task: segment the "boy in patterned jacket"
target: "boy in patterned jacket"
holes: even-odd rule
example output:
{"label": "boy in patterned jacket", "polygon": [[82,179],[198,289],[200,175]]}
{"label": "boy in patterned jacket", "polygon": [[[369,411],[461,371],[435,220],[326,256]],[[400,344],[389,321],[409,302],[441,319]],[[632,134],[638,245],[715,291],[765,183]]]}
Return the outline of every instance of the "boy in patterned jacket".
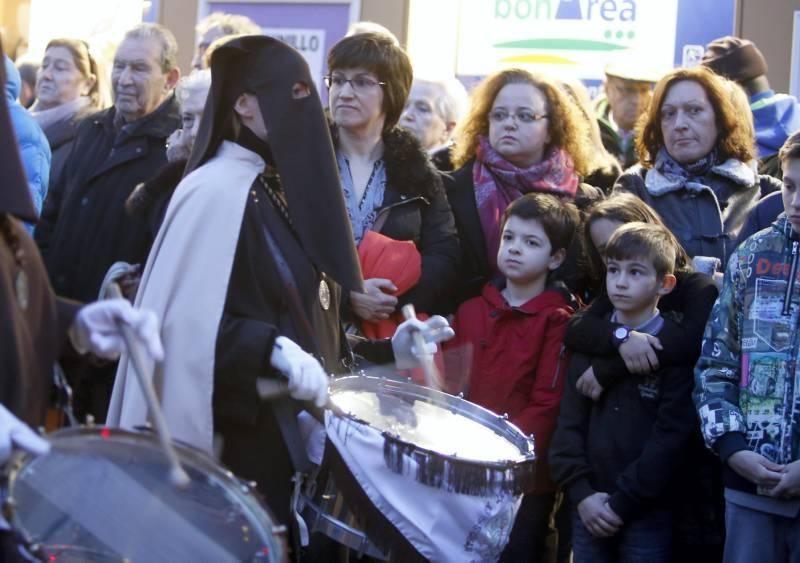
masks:
{"label": "boy in patterned jacket", "polygon": [[721,291],[706,328],[700,359],[695,370],[695,399],[706,444],[719,455],[724,467],[727,533],[724,559],[726,563],[761,561],[777,562],[800,561],[800,367],[797,362],[800,349],[800,281],[800,133],[795,133],[786,141],[779,154],[783,169],[782,199],[785,211],[772,226],[757,233],[745,240],[730,259]]}

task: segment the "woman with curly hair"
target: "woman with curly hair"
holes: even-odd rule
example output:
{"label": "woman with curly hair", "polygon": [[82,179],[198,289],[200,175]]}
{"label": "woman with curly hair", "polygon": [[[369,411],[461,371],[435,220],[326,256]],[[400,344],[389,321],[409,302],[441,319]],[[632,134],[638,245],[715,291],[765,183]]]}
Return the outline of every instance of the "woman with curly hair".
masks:
{"label": "woman with curly hair", "polygon": [[[556,84],[548,78],[519,69],[506,69],[489,76],[476,88],[472,98],[472,106],[458,133],[459,142],[453,156],[456,169],[446,186],[462,245],[461,276],[452,307],[478,294],[486,281],[497,274],[496,258],[500,236],[499,221],[506,207],[523,194],[533,192],[551,193],[567,200],[574,200],[579,208],[585,208],[590,202],[602,198],[602,192],[580,181],[589,167],[586,145],[585,121],[581,118],[576,107]],[[576,268],[576,260],[568,259],[568,266]]]}
{"label": "woman with curly hair", "polygon": [[702,66],[685,69],[676,69],[667,74],[657,83],[650,108],[641,116],[638,129],[641,133],[636,141],[640,164],[630,169],[619,178],[614,190],[634,193],[655,209],[691,257],[703,256],[725,262],[735,247],[735,240],[752,207],[761,196],[779,189],[779,183],[757,173],[755,142],[750,124],[738,114],[731,94],[723,79]]}

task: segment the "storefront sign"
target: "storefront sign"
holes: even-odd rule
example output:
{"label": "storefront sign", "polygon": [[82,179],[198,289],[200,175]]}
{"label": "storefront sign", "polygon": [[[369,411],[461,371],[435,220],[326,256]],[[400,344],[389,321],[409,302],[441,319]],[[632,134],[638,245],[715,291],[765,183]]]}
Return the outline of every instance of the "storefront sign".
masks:
{"label": "storefront sign", "polygon": [[325,48],[325,29],[276,28],[268,27],[263,29],[264,34],[277,38],[293,47],[302,54],[309,66],[311,74],[315,81],[318,91],[321,84],[320,82],[323,72],[326,55]]}
{"label": "storefront sign", "polygon": [[321,88],[327,54],[333,44],[344,36],[353,16],[353,10],[360,5],[357,0],[325,0],[321,2],[305,2],[297,0],[253,0],[247,1],[209,0],[200,17],[216,11],[243,15],[250,18],[262,27],[265,33],[279,38],[296,48],[306,58],[317,87],[324,96],[325,90]]}
{"label": "storefront sign", "polygon": [[671,68],[674,61],[678,0],[474,0],[462,3],[457,58],[457,75],[485,75],[503,66],[521,66],[543,70],[555,76],[578,77],[587,80],[602,78],[604,66],[611,62],[646,65],[657,73]]}

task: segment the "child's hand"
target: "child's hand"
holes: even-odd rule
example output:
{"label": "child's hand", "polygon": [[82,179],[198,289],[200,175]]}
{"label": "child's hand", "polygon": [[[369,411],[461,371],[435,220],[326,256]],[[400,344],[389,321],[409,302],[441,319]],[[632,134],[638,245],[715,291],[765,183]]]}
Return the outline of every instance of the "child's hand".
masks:
{"label": "child's hand", "polygon": [[585,370],[576,383],[576,387],[577,391],[585,396],[590,398],[594,401],[598,401],[603,391],[603,387],[599,383],[594,374],[592,366]]}
{"label": "child's hand", "polygon": [[776,487],[782,480],[785,467],[781,465],[774,463],[757,453],[747,450],[742,450],[735,453],[729,457],[727,462],[730,467],[738,474],[749,481],[759,486],[767,488]]}
{"label": "child's hand", "polygon": [[791,498],[800,496],[800,461],[794,461],[785,466],[780,480],[777,486],[770,492],[770,496],[781,498]]}
{"label": "child's hand", "polygon": [[609,506],[607,502],[609,496],[607,493],[597,492],[582,500],[578,505],[578,512],[582,522],[589,532],[595,537],[609,537],[615,535],[620,529],[623,524],[622,520],[617,516]]}
{"label": "child's hand", "polygon": [[632,331],[629,335],[628,340],[619,346],[619,352],[627,368],[630,373],[642,375],[651,373],[659,368],[659,363],[656,355],[655,350],[663,350],[662,344],[658,338],[648,334]]}

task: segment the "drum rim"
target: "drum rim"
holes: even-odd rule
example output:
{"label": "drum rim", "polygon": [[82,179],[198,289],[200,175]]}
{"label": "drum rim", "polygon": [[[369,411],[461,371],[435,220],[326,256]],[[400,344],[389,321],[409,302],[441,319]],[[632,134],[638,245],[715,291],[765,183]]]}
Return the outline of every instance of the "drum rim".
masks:
{"label": "drum rim", "polygon": [[[196,470],[215,479],[234,500],[242,509],[248,523],[252,526],[257,525],[261,536],[268,538],[268,546],[272,553],[277,551],[278,560],[282,560],[286,553],[286,548],[284,544],[285,529],[274,516],[256,488],[250,483],[239,478],[231,471],[213,459],[208,453],[189,444],[178,440],[173,440],[176,452],[182,464],[188,463]],[[132,442],[147,443],[159,451],[161,448],[154,433],[137,432],[124,429],[105,426],[81,426],[61,428],[44,436],[51,442],[61,439],[90,438],[102,440],[126,439]],[[15,486],[18,475],[31,464],[45,458],[23,452],[14,456],[13,462],[8,464],[3,478],[5,482],[6,496],[5,503],[9,503],[12,508],[11,526],[30,537],[30,533],[22,523],[16,507]],[[40,540],[41,545],[51,545]],[[165,469],[168,464],[165,458]]]}
{"label": "drum rim", "polygon": [[[420,393],[413,395],[418,398],[436,398],[447,403],[458,401],[468,406],[468,410],[483,416],[479,418],[468,416],[466,411],[458,411],[459,414],[490,428],[499,436],[509,441],[521,452],[517,458],[492,461],[485,461],[467,457],[444,453],[430,448],[425,448],[403,439],[387,430],[383,430],[338,407],[331,409],[337,416],[343,416],[379,431],[381,435],[395,442],[412,448],[417,451],[465,463],[472,463],[482,466],[490,466],[497,469],[503,469],[520,464],[533,463],[536,459],[533,439],[526,435],[505,416],[499,415],[482,406],[455,395],[422,386],[412,382],[365,375],[354,375],[337,378],[331,382],[330,394],[333,396],[338,391],[337,387],[343,386],[347,390],[358,390],[362,391],[366,389],[352,389],[356,384],[366,382],[371,385],[390,390],[419,389]],[[498,423],[505,432],[501,434],[496,431]],[[526,445],[529,453],[524,453],[520,443]],[[484,424],[484,420],[493,423],[492,425]]]}

